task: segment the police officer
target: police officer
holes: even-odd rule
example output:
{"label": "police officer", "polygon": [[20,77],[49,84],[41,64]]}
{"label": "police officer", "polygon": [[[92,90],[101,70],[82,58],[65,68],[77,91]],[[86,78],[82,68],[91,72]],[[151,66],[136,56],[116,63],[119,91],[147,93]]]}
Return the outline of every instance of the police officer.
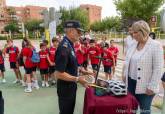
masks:
{"label": "police officer", "polygon": [[64,29],[66,36],[64,36],[63,40],[62,40],[57,49],[55,58],[56,68],[57,84],[57,90],[59,106],[60,114],[73,114],[74,112],[75,103],[76,99],[77,82],[78,82],[83,85],[83,86],[88,87],[88,84],[84,77],[85,76],[77,76],[78,72],[78,65],[77,60],[75,54],[74,45],[73,47],[74,42],[78,41],[81,35],[82,28],[81,30],[80,28],[80,24],[79,22],[74,20],[69,20],[71,21],[66,21],[64,24]]}
{"label": "police officer", "polygon": [[4,114],[4,101],[1,90],[0,92],[0,114]]}

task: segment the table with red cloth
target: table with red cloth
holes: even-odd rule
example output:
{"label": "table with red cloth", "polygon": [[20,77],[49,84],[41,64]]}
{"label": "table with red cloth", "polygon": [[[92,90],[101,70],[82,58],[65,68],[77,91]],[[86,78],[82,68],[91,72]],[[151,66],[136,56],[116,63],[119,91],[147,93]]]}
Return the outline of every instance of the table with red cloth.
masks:
{"label": "table with red cloth", "polygon": [[108,95],[104,96],[96,96],[94,92],[94,89],[92,88],[87,88],[85,93],[84,104],[83,114],[134,114],[138,106],[138,102],[137,102],[136,98],[129,93],[127,94],[129,95],[117,97]]}

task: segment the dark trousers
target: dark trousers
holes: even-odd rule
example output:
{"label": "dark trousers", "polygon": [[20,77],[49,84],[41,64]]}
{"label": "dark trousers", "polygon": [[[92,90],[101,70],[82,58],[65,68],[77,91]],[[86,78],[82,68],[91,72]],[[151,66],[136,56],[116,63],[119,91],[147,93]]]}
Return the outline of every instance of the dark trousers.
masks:
{"label": "dark trousers", "polygon": [[57,92],[58,96],[59,110],[60,110],[59,114],[73,114],[74,112],[75,105],[76,99],[77,84],[75,83],[67,83],[69,84],[59,82],[58,80],[57,82]]}
{"label": "dark trousers", "polygon": [[135,94],[136,84],[136,80],[134,80],[129,77],[128,80],[128,91],[133,95],[134,95],[139,103],[140,107],[140,114],[151,114],[151,105],[153,98],[155,95],[140,94]]}
{"label": "dark trousers", "polygon": [[4,114],[4,100],[2,96],[2,92],[0,90],[0,114]]}

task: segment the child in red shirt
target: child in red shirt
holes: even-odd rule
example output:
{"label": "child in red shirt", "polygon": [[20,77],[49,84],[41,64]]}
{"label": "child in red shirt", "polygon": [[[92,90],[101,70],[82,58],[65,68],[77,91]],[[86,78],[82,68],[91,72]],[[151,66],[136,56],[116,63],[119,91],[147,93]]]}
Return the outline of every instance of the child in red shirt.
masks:
{"label": "child in red shirt", "polygon": [[113,54],[108,50],[109,44],[107,43],[105,43],[105,46],[103,48],[102,53],[104,60],[102,61],[104,68],[105,76],[107,80],[111,80],[112,79],[111,70],[111,66],[112,68],[115,64],[115,60]]}
{"label": "child in red shirt", "polygon": [[84,50],[83,52],[82,47],[80,43],[81,42],[76,42],[74,46],[75,52],[76,53],[77,61],[79,66],[82,66],[83,60]]}
{"label": "child in red shirt", "polygon": [[91,39],[89,43],[90,45],[88,51],[87,51],[89,58],[90,59],[93,71],[94,74],[95,72],[95,75],[98,69],[98,67],[99,59],[96,57],[100,56],[100,50],[95,44],[95,40],[93,39]]}
{"label": "child in red shirt", "polygon": [[[117,57],[119,53],[119,51],[118,47],[115,46],[114,41],[115,40],[110,40],[110,44],[109,51],[112,51],[110,52],[114,55],[115,61],[115,65],[118,65],[117,64]],[[113,75],[115,72],[115,66],[113,68]]]}
{"label": "child in red shirt", "polygon": [[83,61],[82,65],[85,70],[87,71],[88,69],[87,70],[88,62],[88,52],[87,54],[88,47],[87,42],[82,42],[81,46],[83,51],[84,51],[83,57]]}
{"label": "child in red shirt", "polygon": [[0,50],[0,77],[2,77],[2,83],[6,83],[6,81],[4,77],[5,68],[4,63],[4,59],[2,50]]}
{"label": "child in red shirt", "polygon": [[40,61],[39,65],[40,71],[41,76],[45,79],[42,81],[42,87],[46,87],[44,86],[49,87],[48,80],[48,74],[49,62],[51,66],[52,65],[53,66],[54,65],[50,60],[48,51],[45,49],[47,49],[45,44],[43,43],[40,44],[40,49],[42,50],[39,51]]}
{"label": "child in red shirt", "polygon": [[53,44],[49,49],[49,57],[51,62],[54,63],[54,64],[52,67],[50,64],[49,69],[50,78],[52,79],[52,84],[55,84],[56,83],[55,79],[56,81],[55,77],[55,73],[54,75],[55,70],[55,56],[56,50],[58,46],[59,42],[57,38],[53,38],[52,40],[52,44]]}
{"label": "child in red shirt", "polygon": [[21,82],[23,86],[24,84],[24,82],[23,82],[21,73],[19,69],[18,60],[19,51],[18,47],[14,46],[13,44],[13,40],[9,39],[8,41],[7,39],[7,48],[5,50],[6,53],[10,55],[9,56],[10,68],[14,70],[16,76],[16,80],[12,83],[16,83]]}
{"label": "child in red shirt", "polygon": [[77,41],[74,45],[75,52],[77,60],[78,66],[78,73],[82,74],[81,73],[81,72],[83,69],[82,64],[83,64],[84,50],[82,48],[80,41]]}
{"label": "child in red shirt", "polygon": [[36,66],[36,64],[32,62],[31,57],[32,59],[33,51],[34,47],[32,45],[30,41],[31,40],[27,40],[26,42],[26,46],[25,47],[24,46],[22,50],[23,62],[25,70],[25,78],[27,85],[27,89],[26,87],[24,91],[30,93],[28,92],[32,92],[32,77],[34,82],[33,86],[37,89],[39,89],[38,83],[36,75],[34,75],[34,69]]}

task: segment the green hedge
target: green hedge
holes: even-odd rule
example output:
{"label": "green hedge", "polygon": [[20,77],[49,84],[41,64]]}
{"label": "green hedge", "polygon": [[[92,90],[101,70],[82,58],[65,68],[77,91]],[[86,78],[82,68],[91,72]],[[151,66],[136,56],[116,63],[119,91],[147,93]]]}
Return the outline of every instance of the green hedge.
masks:
{"label": "green hedge", "polygon": [[7,40],[7,37],[5,36],[0,36],[0,40]]}
{"label": "green hedge", "polygon": [[[23,39],[23,35],[21,34],[16,34],[18,35],[14,35],[13,34],[12,39]],[[8,37],[6,36],[0,36],[0,40],[7,40]],[[33,35],[34,34],[29,34],[29,38],[31,39],[35,39]]]}

